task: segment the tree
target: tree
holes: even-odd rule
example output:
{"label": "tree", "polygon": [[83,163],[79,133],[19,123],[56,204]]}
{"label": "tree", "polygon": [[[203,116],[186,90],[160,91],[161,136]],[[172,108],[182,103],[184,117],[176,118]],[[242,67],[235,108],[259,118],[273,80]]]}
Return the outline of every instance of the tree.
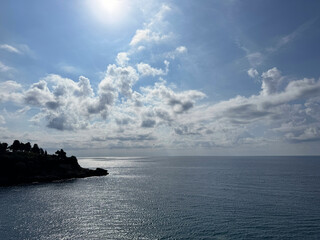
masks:
{"label": "tree", "polygon": [[44,151],[41,147],[39,151],[40,153],[40,155],[44,155]]}
{"label": "tree", "polygon": [[0,143],[0,153],[3,153],[7,151],[8,145],[7,143]]}
{"label": "tree", "polygon": [[31,146],[30,142],[26,142],[28,143],[24,144],[24,151],[26,152],[30,152],[31,150]]}
{"label": "tree", "polygon": [[21,144],[19,140],[14,140],[13,144],[8,148],[10,149],[14,152],[21,150],[23,150],[21,148]]}
{"label": "tree", "polygon": [[64,159],[66,158],[66,152],[62,149],[60,150],[58,150],[54,153],[57,154],[59,158]]}
{"label": "tree", "polygon": [[37,144],[34,144],[34,145],[31,150],[31,152],[38,154],[40,153],[40,150]]}

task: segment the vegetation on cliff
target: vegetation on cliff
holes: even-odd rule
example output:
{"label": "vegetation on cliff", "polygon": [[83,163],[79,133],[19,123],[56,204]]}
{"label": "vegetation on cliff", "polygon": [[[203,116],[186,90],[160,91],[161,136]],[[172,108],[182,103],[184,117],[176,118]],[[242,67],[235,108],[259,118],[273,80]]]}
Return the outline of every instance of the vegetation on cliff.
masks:
{"label": "vegetation on cliff", "polygon": [[6,143],[0,143],[0,186],[12,185],[24,183],[41,182],[46,182],[74,178],[81,178],[93,176],[102,176],[108,174],[107,170],[99,168],[95,170],[83,168],[79,165],[76,156],[67,157],[66,152],[62,149],[55,152],[55,154],[50,155],[36,144],[32,146],[29,142],[25,143],[16,140],[10,146]]}

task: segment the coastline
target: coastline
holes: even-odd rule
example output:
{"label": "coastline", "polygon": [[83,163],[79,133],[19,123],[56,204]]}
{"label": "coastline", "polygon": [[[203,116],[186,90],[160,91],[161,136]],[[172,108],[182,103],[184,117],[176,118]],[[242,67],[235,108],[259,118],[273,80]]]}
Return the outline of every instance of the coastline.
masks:
{"label": "coastline", "polygon": [[83,178],[95,176],[104,176],[109,174],[107,170],[100,168],[93,169],[83,168],[78,164],[77,158],[73,156],[69,157],[61,157],[54,155],[42,155],[26,152],[4,152],[6,153],[1,153],[0,186],[8,186],[33,183],[38,182],[50,182],[70,179],[79,178]]}

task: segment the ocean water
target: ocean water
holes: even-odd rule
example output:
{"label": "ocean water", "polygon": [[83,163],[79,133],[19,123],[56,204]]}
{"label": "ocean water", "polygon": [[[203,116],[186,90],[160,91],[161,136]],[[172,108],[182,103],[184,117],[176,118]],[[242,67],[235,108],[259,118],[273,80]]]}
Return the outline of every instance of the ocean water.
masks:
{"label": "ocean water", "polygon": [[35,184],[0,188],[0,239],[204,239],[320,239],[320,157],[150,157],[146,158],[88,158],[78,159],[83,167],[99,167],[108,168],[110,175],[102,177],[96,177],[44,184]]}

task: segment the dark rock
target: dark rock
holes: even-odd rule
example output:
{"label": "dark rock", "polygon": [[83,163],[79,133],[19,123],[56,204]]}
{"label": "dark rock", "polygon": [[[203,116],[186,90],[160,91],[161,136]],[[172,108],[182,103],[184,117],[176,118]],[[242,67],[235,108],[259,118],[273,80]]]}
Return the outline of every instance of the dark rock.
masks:
{"label": "dark rock", "polygon": [[108,175],[108,171],[104,169],[98,168],[95,170],[83,168],[79,165],[76,156],[60,158],[55,155],[41,155],[29,152],[5,152],[0,154],[0,186],[5,186],[28,183],[39,182],[48,182],[74,178],[82,178],[96,176],[103,176]]}

